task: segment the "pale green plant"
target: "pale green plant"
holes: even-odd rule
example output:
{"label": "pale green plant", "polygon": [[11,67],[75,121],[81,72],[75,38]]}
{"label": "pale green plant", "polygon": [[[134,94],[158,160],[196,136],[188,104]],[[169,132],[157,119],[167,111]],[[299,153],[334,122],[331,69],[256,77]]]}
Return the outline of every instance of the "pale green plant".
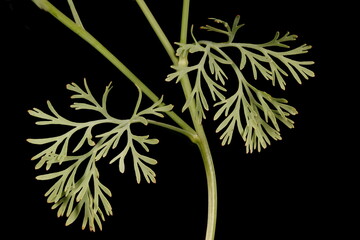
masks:
{"label": "pale green plant", "polygon": [[[74,122],[60,116],[48,100],[47,104],[51,114],[50,115],[36,108],[30,110],[29,114],[42,120],[35,123],[39,125],[62,125],[71,128],[65,133],[55,137],[36,139],[28,139],[29,143],[41,145],[52,143],[49,147],[34,156],[33,160],[40,159],[35,169],[41,168],[45,164],[48,171],[53,164],[69,163],[67,169],[38,176],[37,180],[47,180],[59,178],[46,194],[49,203],[54,203],[53,208],[58,208],[58,216],[62,216],[66,213],[68,218],[66,225],[70,224],[78,217],[80,210],[84,207],[83,229],[88,223],[91,230],[95,230],[95,222],[102,228],[100,217],[104,221],[104,214],[100,207],[102,205],[107,215],[112,215],[112,210],[106,195],[111,196],[111,191],[100,182],[98,170],[95,163],[106,156],[110,150],[117,148],[121,137],[126,138],[127,142],[123,150],[110,160],[110,164],[119,161],[119,169],[122,174],[125,170],[124,158],[131,153],[137,182],[141,182],[141,173],[148,183],[155,182],[155,172],[147,165],[153,165],[157,163],[155,159],[141,154],[136,148],[136,143],[145,150],[149,151],[148,145],[158,144],[158,139],[149,139],[149,136],[140,136],[133,133],[130,128],[136,124],[148,124],[147,116],[152,115],[160,117],[164,117],[162,113],[172,110],[172,105],[161,105],[162,99],[146,109],[139,111],[143,93],[139,90],[139,97],[133,114],[130,119],[116,119],[109,114],[106,107],[107,98],[111,88],[111,84],[106,88],[100,103],[94,98],[85,79],[84,82],[85,90],[81,89],[78,85],[74,83],[67,85],[67,89],[76,93],[72,98],[86,101],[84,102],[75,102],[71,107],[77,110],[88,110],[100,113],[102,118],[85,122]],[[111,129],[95,136],[92,133],[92,129],[105,124],[114,125]],[[70,140],[78,131],[83,131],[83,135],[73,149],[69,149]],[[78,172],[80,164],[87,164],[83,175]],[[89,146],[90,150],[83,154],[75,155],[78,151]],[[75,178],[79,173],[81,177]],[[90,185],[93,181],[92,190]]]}
{"label": "pale green plant", "polygon": [[[67,216],[66,225],[72,224],[82,213],[83,217],[82,228],[89,226],[91,231],[95,231],[96,225],[101,229],[105,215],[112,215],[112,208],[108,199],[112,192],[100,182],[99,171],[95,164],[110,155],[109,163],[118,162],[119,172],[125,172],[125,158],[132,158],[136,180],[139,184],[143,177],[148,183],[156,183],[156,174],[150,167],[158,162],[148,155],[150,145],[159,144],[158,140],[147,135],[137,135],[132,130],[132,126],[152,124],[184,134],[199,148],[205,167],[208,186],[208,217],[206,240],[213,240],[215,235],[217,204],[217,192],[215,172],[210,149],[202,123],[211,107],[218,108],[213,119],[221,121],[215,131],[219,133],[222,146],[232,142],[234,132],[238,132],[245,142],[247,152],[259,151],[271,144],[271,140],[281,140],[280,129],[281,124],[290,128],[294,128],[294,123],[289,116],[297,114],[296,109],[288,104],[286,99],[276,98],[252,85],[247,79],[252,78],[256,80],[259,76],[284,90],[286,77],[290,76],[300,83],[302,78],[307,79],[315,75],[308,67],[313,61],[299,61],[292,58],[297,55],[305,54],[312,47],[305,44],[291,50],[287,42],[296,40],[297,36],[287,33],[281,36],[278,31],[270,42],[256,44],[236,42],[236,34],[241,27],[240,16],[236,16],[232,25],[218,19],[211,19],[216,25],[206,25],[202,29],[225,35],[228,41],[220,42],[197,40],[191,28],[192,43],[187,43],[188,23],[190,0],[184,0],[180,40],[176,52],[143,0],[136,1],[173,62],[172,68],[176,71],[169,74],[165,80],[180,83],[186,100],[181,110],[190,112],[192,123],[187,123],[172,110],[173,106],[165,103],[117,58],[86,31],[72,1],[68,1],[74,20],[70,19],[46,0],[33,0],[40,8],[48,12],[90,44],[124,74],[137,87],[139,95],[132,116],[127,119],[119,119],[112,116],[107,109],[107,98],[112,87],[110,83],[105,89],[101,102],[95,99],[85,79],[83,88],[75,83],[66,85],[68,90],[75,93],[71,98],[79,101],[72,104],[71,109],[94,112],[100,117],[83,122],[75,122],[61,116],[48,100],[47,104],[50,114],[36,108],[29,111],[30,115],[39,119],[35,124],[42,125],[65,125],[69,130],[57,136],[28,140],[31,144],[48,145],[31,159],[38,160],[36,170],[44,166],[48,171],[54,165],[59,165],[60,170],[37,176],[37,180],[57,180],[45,194],[49,203],[53,203],[53,209],[58,208],[58,216]],[[155,103],[145,109],[141,107],[143,93]],[[227,93],[226,83],[233,80],[238,84],[234,92]],[[195,54],[200,55],[199,62],[189,66],[189,58]],[[158,121],[166,115],[174,121],[174,125]],[[252,75],[245,78],[244,70],[250,64]],[[228,54],[229,50],[239,55]]]}
{"label": "pale green plant", "polygon": [[[292,120],[286,117],[298,113],[294,108],[286,104],[288,100],[280,98],[274,98],[267,93],[256,88],[247,81],[242,72],[248,60],[250,61],[254,80],[258,78],[258,70],[266,80],[271,80],[274,86],[277,81],[281,88],[285,90],[285,81],[282,75],[288,76],[287,72],[280,67],[277,61],[281,62],[286,67],[297,82],[302,83],[297,71],[307,80],[309,76],[313,76],[313,72],[304,66],[313,64],[313,61],[297,61],[287,57],[306,53],[312,47],[305,44],[297,48],[287,51],[278,52],[267,49],[273,47],[290,48],[285,42],[296,40],[297,36],[287,33],[279,39],[280,34],[277,32],[273,40],[267,43],[261,44],[237,43],[233,42],[237,32],[244,24],[239,25],[240,17],[237,15],[231,28],[228,23],[218,19],[212,19],[217,23],[222,24],[226,30],[219,29],[212,26],[206,26],[202,28],[228,36],[228,42],[218,43],[207,41],[197,41],[193,36],[194,44],[181,44],[177,51],[177,56],[187,58],[188,54],[198,53],[202,54],[200,61],[194,66],[173,66],[176,72],[168,75],[167,82],[174,79],[178,82],[187,74],[196,70],[195,82],[190,96],[183,107],[183,111],[189,107],[190,102],[195,102],[198,119],[206,118],[205,111],[209,109],[209,104],[202,86],[207,86],[211,94],[213,101],[218,101],[214,106],[221,106],[214,117],[215,121],[224,114],[224,119],[216,130],[216,132],[224,131],[221,137],[223,146],[231,141],[235,126],[245,141],[247,152],[251,152],[255,149],[265,148],[270,142],[268,135],[276,140],[281,139],[277,119],[290,128],[294,126]],[[227,99],[222,93],[226,92],[225,82],[228,78],[221,66],[230,65],[235,73],[238,81],[238,90]],[[224,50],[229,48],[236,48],[241,55],[238,65]],[[269,125],[269,118],[273,126]],[[245,118],[245,123],[240,119]]]}

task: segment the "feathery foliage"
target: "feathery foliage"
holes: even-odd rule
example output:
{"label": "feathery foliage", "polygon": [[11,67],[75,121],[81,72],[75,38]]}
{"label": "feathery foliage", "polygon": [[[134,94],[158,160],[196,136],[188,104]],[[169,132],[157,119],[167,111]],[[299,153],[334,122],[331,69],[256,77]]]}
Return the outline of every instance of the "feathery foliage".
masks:
{"label": "feathery foliage", "polygon": [[[72,104],[71,109],[95,112],[99,117],[83,122],[75,122],[61,116],[48,100],[48,112],[36,108],[29,110],[29,114],[39,119],[36,125],[47,125],[64,126],[69,130],[57,136],[28,140],[31,144],[44,145],[43,149],[31,159],[37,160],[36,169],[45,168],[49,173],[38,176],[37,180],[51,180],[56,182],[45,194],[53,209],[58,209],[58,216],[67,216],[66,226],[72,223],[82,214],[83,218],[82,227],[88,226],[94,232],[97,225],[101,230],[105,215],[113,215],[109,199],[111,192],[101,181],[97,163],[102,159],[108,157],[110,163],[117,163],[120,173],[125,172],[125,160],[131,156],[136,179],[139,184],[143,177],[149,183],[156,183],[156,173],[150,168],[158,162],[147,155],[150,145],[158,144],[158,140],[147,135],[136,135],[132,129],[135,124],[145,125],[152,124],[183,134],[198,146],[203,159],[208,187],[208,221],[206,235],[206,240],[214,240],[217,211],[217,193],[215,171],[210,148],[202,122],[206,118],[207,112],[212,106],[217,109],[212,119],[219,121],[216,131],[220,136],[222,145],[231,144],[234,133],[238,132],[245,142],[246,152],[251,152],[265,148],[274,140],[281,139],[280,130],[281,124],[293,129],[295,123],[289,118],[297,113],[296,109],[288,104],[287,99],[274,97],[251,84],[249,80],[264,79],[285,90],[287,78],[294,78],[298,84],[315,74],[308,68],[314,62],[296,60],[297,56],[307,53],[311,46],[304,44],[291,49],[289,43],[296,40],[298,36],[288,33],[281,35],[278,31],[272,40],[258,44],[237,42],[236,37],[238,30],[245,24],[240,24],[240,16],[236,16],[232,26],[220,19],[211,18],[217,25],[206,25],[201,29],[227,36],[227,42],[216,42],[196,39],[191,28],[193,43],[187,43],[190,0],[183,0],[183,7],[179,46],[176,52],[147,6],[144,0],[136,1],[174,64],[172,67],[174,71],[167,76],[166,81],[180,82],[186,99],[182,109],[190,113],[192,121],[190,125],[172,110],[172,105],[167,105],[141,80],[84,28],[83,24],[72,0],[67,0],[74,20],[68,17],[46,0],[32,0],[39,8],[49,13],[88,43],[108,60],[138,88],[139,94],[132,116],[126,119],[115,118],[108,113],[107,102],[111,84],[107,86],[100,102],[93,96],[85,79],[83,88],[74,83],[67,85],[67,89],[75,94],[71,98],[79,101]],[[151,106],[140,110],[143,93],[154,102]],[[149,118],[164,116],[165,113],[176,125],[155,121]],[[190,58],[195,54],[201,57],[197,62]],[[229,89],[228,85],[236,85],[235,89]],[[245,69],[249,70],[251,76],[247,76]],[[236,84],[227,84],[232,80]]]}
{"label": "feathery foliage", "polygon": [[[222,132],[220,137],[223,145],[231,143],[233,134],[236,129],[245,142],[247,152],[251,152],[255,149],[260,150],[270,144],[270,138],[277,140],[281,139],[278,120],[291,129],[294,125],[289,116],[297,114],[296,109],[287,104],[287,99],[273,97],[269,94],[254,87],[244,76],[243,69],[250,63],[254,80],[258,79],[259,72],[267,80],[271,80],[273,85],[277,84],[284,90],[286,83],[284,77],[291,75],[297,82],[301,84],[301,77],[307,79],[315,74],[306,67],[314,63],[310,61],[297,61],[290,57],[306,53],[312,47],[305,44],[294,49],[283,51],[276,51],[272,48],[289,48],[287,42],[296,40],[297,36],[287,33],[281,37],[278,31],[272,40],[262,44],[240,43],[235,42],[236,33],[245,24],[239,24],[240,16],[236,17],[231,27],[227,22],[217,19],[211,19],[216,23],[223,25],[223,29],[208,25],[201,28],[203,29],[228,36],[228,41],[224,42],[198,41],[192,33],[194,44],[178,44],[177,57],[188,59],[191,54],[200,53],[201,57],[198,63],[190,66],[172,66],[176,71],[168,75],[165,81],[171,81],[175,79],[178,83],[183,77],[191,72],[196,73],[191,94],[182,109],[187,109],[191,101],[195,101],[196,110],[200,120],[207,118],[205,113],[209,108],[210,104],[206,96],[206,89],[210,92],[214,105],[220,107],[214,116],[215,120],[225,117],[219,125],[215,132]],[[238,84],[237,90],[231,97],[226,97],[226,81],[230,80],[225,72],[224,66],[230,66],[236,77]],[[226,50],[233,49],[240,54],[239,60],[231,58]]]}
{"label": "feathery foliage", "polygon": [[[100,113],[101,118],[84,122],[75,122],[62,117],[48,100],[47,104],[51,114],[36,108],[29,110],[29,114],[39,119],[35,124],[40,125],[61,125],[69,127],[68,131],[58,136],[36,139],[28,139],[29,143],[40,145],[50,145],[33,157],[32,160],[38,160],[36,170],[46,165],[48,171],[54,164],[68,166],[62,170],[38,176],[37,180],[47,180],[58,179],[45,195],[50,203],[54,203],[53,208],[58,208],[58,216],[66,215],[68,219],[66,225],[72,224],[83,208],[84,212],[83,229],[88,223],[91,231],[95,231],[95,221],[101,230],[101,220],[104,220],[104,212],[108,215],[112,215],[112,210],[107,197],[111,196],[110,190],[99,181],[99,174],[96,164],[99,160],[106,157],[111,150],[120,148],[119,143],[122,138],[127,139],[126,144],[120,152],[110,160],[110,164],[118,161],[120,173],[125,172],[125,158],[131,154],[137,182],[141,181],[142,175],[148,183],[156,183],[156,173],[148,166],[158,163],[155,159],[144,155],[141,151],[149,152],[149,145],[157,144],[159,140],[146,136],[135,135],[131,128],[135,124],[148,125],[147,117],[151,116],[163,117],[163,113],[171,110],[173,106],[162,104],[162,99],[145,109],[140,111],[140,105],[142,98],[142,93],[139,89],[139,96],[132,116],[128,119],[116,119],[109,114],[106,107],[107,98],[112,87],[110,83],[106,88],[100,104],[93,96],[85,80],[83,89],[74,83],[67,85],[67,89],[75,93],[71,98],[81,100],[71,105],[74,110],[86,110]],[[111,129],[93,137],[93,129],[101,125],[111,125]],[[83,135],[79,141],[74,137],[75,133]],[[84,154],[75,155],[79,150],[84,150]],[[86,166],[84,172],[80,173],[83,168],[79,168],[82,164]]]}

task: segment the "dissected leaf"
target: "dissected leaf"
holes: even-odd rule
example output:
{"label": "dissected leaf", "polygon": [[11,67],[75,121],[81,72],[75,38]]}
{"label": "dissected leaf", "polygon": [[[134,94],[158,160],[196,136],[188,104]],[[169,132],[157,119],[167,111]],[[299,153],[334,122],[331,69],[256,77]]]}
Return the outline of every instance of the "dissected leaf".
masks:
{"label": "dissected leaf", "polygon": [[[272,40],[262,44],[238,43],[234,41],[237,31],[244,25],[240,23],[240,16],[236,16],[232,26],[220,19],[211,18],[215,23],[220,24],[220,28],[216,26],[207,25],[201,29],[227,35],[230,39],[226,42],[197,41],[193,35],[194,43],[186,44],[181,44],[177,51],[178,56],[188,57],[193,52],[201,53],[198,63],[188,66],[173,66],[174,72],[168,75],[167,82],[174,79],[178,82],[185,75],[195,71],[197,76],[192,84],[192,90],[183,107],[183,111],[189,108],[191,103],[195,103],[195,108],[199,119],[205,118],[205,111],[209,110],[209,105],[206,93],[209,92],[216,106],[220,106],[214,116],[214,121],[224,117],[215,131],[221,133],[222,145],[231,143],[234,131],[238,131],[245,142],[247,152],[251,152],[255,149],[260,150],[270,144],[270,139],[281,140],[279,122],[290,128],[294,126],[289,116],[297,114],[296,109],[289,105],[285,99],[275,98],[251,85],[244,76],[243,72],[246,66],[250,66],[253,79],[263,78],[271,81],[274,86],[278,83],[281,89],[285,89],[285,77],[291,76],[300,84],[302,78],[307,79],[314,76],[314,72],[307,67],[315,62],[309,61],[300,61],[293,59],[294,56],[307,53],[311,46],[304,44],[291,50],[288,42],[296,40],[297,36],[288,32],[283,35],[277,32]],[[225,79],[228,79],[224,66],[230,66],[237,77],[238,85],[237,91],[229,97],[225,97]],[[236,49],[235,53],[240,53],[239,59],[234,60],[234,56],[228,54],[224,49]],[[285,48],[290,50],[283,51],[275,51],[274,48]],[[216,80],[220,80],[221,85],[217,84]]]}
{"label": "dissected leaf", "polygon": [[[111,196],[110,190],[99,181],[99,173],[95,163],[108,155],[109,151],[123,147],[119,154],[110,161],[110,163],[119,160],[119,172],[125,172],[125,157],[131,154],[135,168],[136,181],[140,183],[142,175],[147,182],[156,182],[155,178],[156,174],[148,165],[153,165],[157,163],[155,159],[142,154],[140,150],[149,153],[149,145],[156,145],[159,141],[146,135],[136,135],[131,130],[132,124],[140,124],[147,125],[149,116],[163,117],[163,114],[172,110],[173,106],[163,104],[163,97],[146,109],[141,109],[142,93],[139,89],[139,97],[133,114],[130,119],[117,119],[109,115],[106,108],[107,98],[112,87],[111,83],[106,87],[100,104],[93,96],[85,79],[84,82],[84,89],[75,83],[67,84],[67,89],[75,93],[71,98],[78,101],[70,106],[78,110],[95,111],[101,113],[100,119],[96,119],[85,122],[72,122],[62,117],[48,100],[47,104],[50,114],[36,108],[28,111],[30,115],[42,120],[36,123],[40,125],[64,125],[68,127],[68,131],[57,136],[26,140],[30,143],[46,147],[31,159],[35,160],[39,159],[36,170],[45,165],[48,171],[53,164],[61,164],[66,162],[64,169],[37,176],[38,180],[57,180],[45,194],[49,203],[53,203],[52,209],[58,208],[57,215],[67,217],[66,225],[70,225],[82,215],[82,228],[89,226],[90,231],[95,231],[95,223],[101,230],[104,219],[104,213],[112,216],[112,209],[107,197]],[[112,125],[112,128],[98,128],[104,130],[94,137],[92,133],[94,127],[105,124]],[[127,138],[127,144],[122,147],[120,139]],[[74,134],[83,134],[78,138],[74,138]],[[72,155],[80,151],[81,155]],[[80,164],[87,167],[79,168]]]}

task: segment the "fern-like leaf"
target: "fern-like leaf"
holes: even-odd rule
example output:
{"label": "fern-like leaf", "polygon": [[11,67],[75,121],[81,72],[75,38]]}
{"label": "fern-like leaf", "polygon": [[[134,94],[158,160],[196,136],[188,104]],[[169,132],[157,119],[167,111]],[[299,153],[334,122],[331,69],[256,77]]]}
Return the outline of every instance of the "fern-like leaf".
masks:
{"label": "fern-like leaf", "polygon": [[[228,36],[228,41],[219,43],[205,40],[197,41],[193,34],[194,44],[181,44],[177,51],[179,57],[188,57],[194,53],[203,54],[199,62],[193,65],[179,66],[171,66],[177,71],[168,75],[167,82],[176,79],[176,83],[187,74],[195,71],[196,75],[191,94],[184,106],[184,111],[190,104],[194,100],[199,118],[205,118],[205,113],[209,108],[206,89],[208,89],[216,106],[220,107],[214,116],[215,120],[225,117],[215,131],[222,132],[220,138],[223,145],[231,143],[234,132],[238,131],[245,142],[247,152],[251,152],[255,149],[260,150],[270,144],[270,139],[281,140],[279,122],[290,128],[294,127],[294,122],[288,117],[298,112],[293,107],[287,104],[287,100],[273,97],[269,94],[254,87],[243,74],[243,70],[250,64],[254,81],[261,76],[267,80],[271,80],[273,85],[278,84],[281,89],[285,89],[285,77],[293,77],[298,83],[302,83],[302,78],[307,79],[315,74],[307,67],[315,62],[309,61],[300,61],[293,59],[293,57],[307,53],[311,46],[305,44],[290,50],[282,51],[275,51],[282,48],[290,49],[288,42],[296,40],[298,36],[287,33],[282,37],[278,31],[271,41],[261,44],[235,42],[236,33],[245,24],[239,24],[241,16],[236,16],[232,25],[220,19],[212,19],[216,24],[220,24],[223,28],[207,25],[201,28],[209,31],[216,32]],[[234,94],[229,97],[225,96],[225,83],[228,78],[223,66],[230,66],[235,74],[235,79],[238,83],[238,88]],[[235,59],[227,53],[231,49],[235,49],[234,53],[240,53],[239,59]]]}
{"label": "fern-like leaf", "polygon": [[[67,219],[66,225],[73,223],[83,211],[83,217],[82,228],[89,226],[90,231],[95,231],[95,224],[102,230],[102,223],[105,219],[105,215],[112,215],[112,209],[108,197],[111,197],[111,191],[100,182],[98,170],[96,166],[97,161],[107,156],[110,150],[118,148],[121,137],[127,138],[127,143],[117,156],[112,159],[110,163],[119,160],[120,173],[125,171],[124,159],[131,153],[137,182],[140,183],[142,174],[148,183],[156,183],[155,173],[148,165],[157,164],[156,160],[141,153],[142,151],[149,152],[149,145],[157,144],[159,140],[135,134],[131,131],[132,124],[148,124],[147,116],[163,117],[163,113],[171,110],[173,106],[163,104],[161,99],[149,107],[140,111],[140,106],[142,94],[139,89],[139,96],[134,113],[129,119],[118,119],[111,116],[107,111],[106,104],[108,95],[112,87],[110,83],[106,88],[100,104],[94,97],[84,79],[84,89],[74,83],[67,85],[67,89],[75,93],[71,98],[79,100],[70,106],[76,110],[85,110],[99,112],[102,118],[81,122],[71,121],[61,116],[49,101],[47,103],[50,114],[36,108],[29,110],[29,114],[39,119],[35,124],[42,125],[62,125],[70,128],[67,132],[53,137],[34,139],[27,139],[30,143],[38,145],[47,145],[44,149],[34,156],[31,160],[39,160],[35,168],[38,169],[45,165],[47,171],[55,164],[64,164],[64,169],[37,176],[37,180],[57,180],[45,194],[49,203],[53,203],[52,209],[58,208],[58,217],[66,215]],[[93,137],[93,128],[105,124],[113,127]],[[82,134],[80,140],[74,138],[75,133]],[[78,152],[85,152],[84,154],[74,155]]]}

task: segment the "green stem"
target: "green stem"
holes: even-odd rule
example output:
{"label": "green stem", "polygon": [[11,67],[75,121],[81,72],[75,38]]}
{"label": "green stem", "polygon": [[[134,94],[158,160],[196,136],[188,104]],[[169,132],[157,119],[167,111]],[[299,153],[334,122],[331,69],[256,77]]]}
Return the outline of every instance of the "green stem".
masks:
{"label": "green stem", "polygon": [[198,146],[202,156],[203,161],[206,174],[207,181],[208,199],[208,209],[207,224],[206,235],[205,240],[214,240],[215,238],[216,225],[217,215],[217,185],[216,178],[215,169],[210,149],[205,133],[202,126],[200,127],[196,127],[196,131],[197,131],[199,135],[199,139]]}
{"label": "green stem", "polygon": [[[197,144],[201,153],[203,161],[206,174],[207,181],[208,197],[208,216],[206,234],[205,240],[214,240],[215,236],[217,213],[217,186],[216,179],[215,170],[211,153],[210,149],[204,129],[201,123],[201,116],[197,115],[196,109],[195,102],[192,100],[189,106],[189,109],[194,126],[199,138]],[[184,0],[183,5],[182,22],[180,40],[181,43],[186,43],[187,41],[190,0]],[[182,87],[187,100],[190,95],[192,90],[188,75],[181,80]],[[179,58],[179,65],[187,65],[187,59]]]}
{"label": "green stem", "polygon": [[147,119],[148,123],[154,125],[174,131],[184,135],[188,137],[192,142],[196,143],[197,139],[197,135],[192,132],[187,131],[181,128],[168,124],[165,123],[152,120]]}
{"label": "green stem", "polygon": [[77,24],[82,28],[84,29],[84,27],[79,16],[79,14],[78,14],[74,4],[72,0],[68,0],[68,3],[72,13],[74,19],[76,24]]}
{"label": "green stem", "polygon": [[150,10],[144,0],[136,0],[140,8],[147,19],[149,23],[158,37],[163,46],[168,54],[173,64],[177,64],[178,60],[178,59],[175,54],[175,51],[170,42],[163,31]]}
{"label": "green stem", "polygon": [[[97,40],[88,32],[65,15],[49,2],[46,0],[32,0],[39,8],[48,12],[67,27],[87,42],[107,59],[121,72],[131,81],[138,87],[140,88],[142,92],[154,102],[157,102],[159,99],[154,92],[153,92],[134,74],[117,58],[108,50]],[[171,111],[166,113],[170,118],[182,128],[187,131],[195,134],[193,129],[180,117],[176,113]]]}
{"label": "green stem", "polygon": [[[216,221],[217,213],[217,188],[215,170],[210,149],[205,132],[198,115],[196,112],[196,106],[194,101],[191,101],[189,108],[190,114],[197,134],[197,138],[191,138],[194,143],[196,143],[201,153],[207,178],[208,196],[208,217],[206,235],[205,240],[214,240],[215,238]],[[168,54],[174,65],[183,65],[184,67],[188,64],[186,58],[182,58],[178,59],[175,54],[175,52],[169,41],[149,9],[143,0],[136,0],[145,16]],[[180,41],[182,44],[187,42],[190,0],[184,0],[183,5]],[[181,81],[182,88],[186,99],[190,97],[192,89],[188,76],[186,75]],[[181,131],[185,136],[186,132]],[[162,126],[170,128],[172,126]]]}
{"label": "green stem", "polygon": [[181,28],[180,41],[181,43],[185,43],[187,42],[189,19],[190,1],[191,0],[184,0],[183,3],[182,17]]}

